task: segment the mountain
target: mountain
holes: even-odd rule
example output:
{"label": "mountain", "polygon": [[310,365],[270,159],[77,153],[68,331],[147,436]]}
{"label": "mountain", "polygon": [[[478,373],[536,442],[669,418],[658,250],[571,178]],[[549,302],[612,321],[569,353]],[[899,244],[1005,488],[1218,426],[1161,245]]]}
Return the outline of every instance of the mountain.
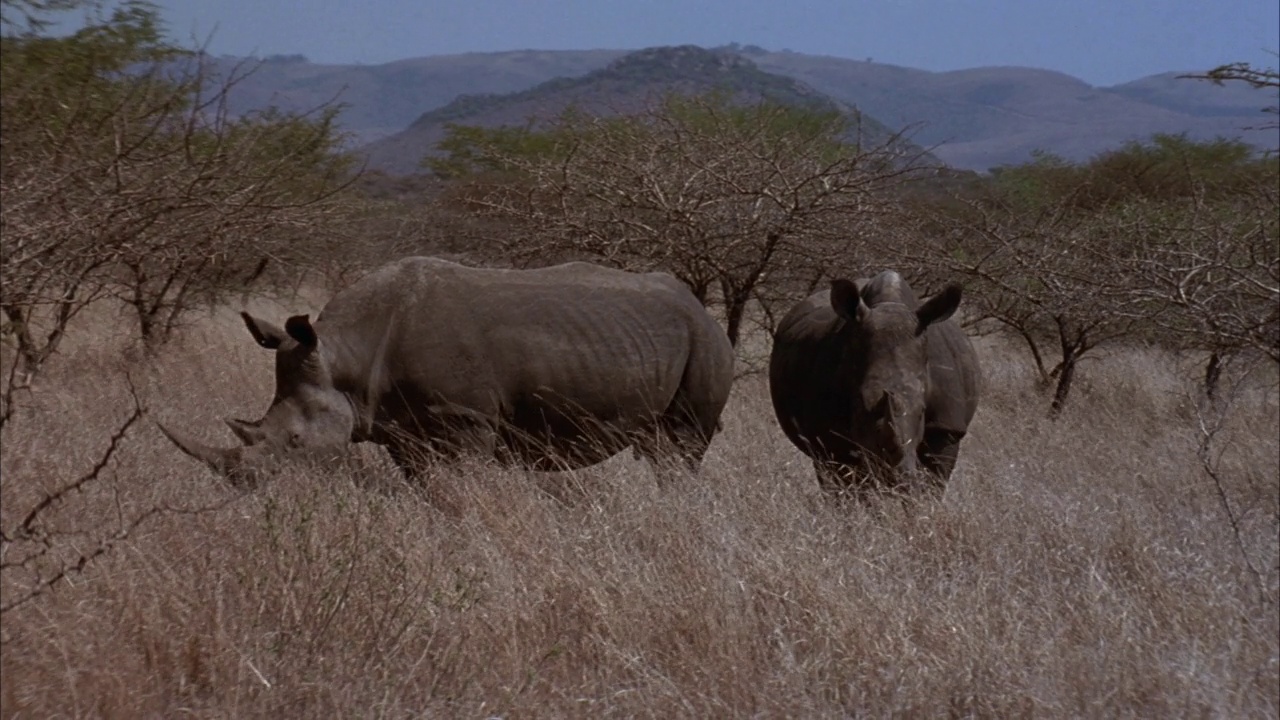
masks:
{"label": "mountain", "polygon": [[[533,119],[549,121],[571,106],[593,115],[635,114],[670,91],[690,96],[715,91],[728,93],[734,101],[746,104],[767,100],[786,105],[841,113],[853,120],[864,141],[875,146],[889,140],[894,132],[875,119],[792,78],[765,72],[739,54],[690,46],[649,48],[622,56],[604,67],[576,78],[557,78],[513,94],[462,95],[446,106],[423,114],[404,131],[373,142],[360,150],[367,155],[370,167],[398,174],[415,172],[421,159],[434,151],[435,145],[446,136],[448,123],[487,127],[522,125]],[[915,146],[906,146],[903,152],[919,151]]]}
{"label": "mountain", "polygon": [[229,95],[229,110],[237,114],[274,105],[290,111],[306,111],[335,100],[348,106],[341,114],[342,127],[354,135],[354,144],[362,144],[402,131],[424,112],[444,106],[463,94],[499,94],[522,91],[553,78],[578,76],[604,66],[627,51],[602,50],[594,51],[522,51],[435,56],[403,60],[379,65],[326,65],[309,63],[303,56],[272,56],[259,60],[225,56],[210,60],[212,73],[222,78],[230,77],[233,72],[243,75]]}
{"label": "mountain", "polygon": [[[1183,113],[1203,117],[1253,117],[1256,124],[1265,118],[1258,117],[1259,101],[1268,99],[1267,94],[1252,88],[1242,82],[1234,82],[1218,85],[1203,81],[1194,81],[1178,76],[1188,74],[1170,72],[1147,77],[1112,87],[1107,91],[1135,100]],[[1273,89],[1269,99],[1273,104],[1278,100]]]}
{"label": "mountain", "polygon": [[[1261,148],[1275,149],[1278,143],[1276,130],[1246,130],[1269,120],[1259,109],[1276,103],[1275,96],[1234,82],[1221,86],[1165,73],[1110,87],[1094,87],[1074,77],[1049,70],[1018,67],[984,67],[951,72],[934,72],[879,63],[734,45],[718,50],[747,57],[757,70],[798,80],[811,90],[858,109],[896,129],[911,126],[912,138],[954,167],[979,170],[1028,160],[1032,150],[1042,149],[1079,161],[1129,140],[1144,139],[1157,132],[1186,133],[1194,139],[1237,136]],[[348,105],[339,120],[357,145],[389,137],[467,93],[483,105],[485,96],[524,92],[556,78],[579,79],[629,54],[626,49],[575,51],[519,51],[423,57],[379,65],[317,65],[297,56],[270,56],[231,91],[230,110],[240,112],[273,104],[287,110],[307,110],[335,98]],[[524,122],[523,110],[538,103],[527,96],[509,110],[514,122]],[[223,72],[243,59],[218,58],[214,65]],[[608,106],[609,98],[595,98],[593,102]],[[450,111],[465,110],[466,102]]]}
{"label": "mountain", "polygon": [[987,67],[939,73],[852,60],[787,53],[770,53],[752,57],[762,69],[797,78],[840,101],[857,103],[861,109],[894,127],[919,125],[912,138],[955,167],[980,170],[1027,161],[1034,150],[1045,149],[1071,160],[1082,160],[1131,140],[1144,140],[1157,133],[1185,133],[1192,138],[1239,137],[1264,149],[1277,147],[1277,132],[1245,129],[1265,122],[1261,108],[1276,99],[1240,84],[1220,85],[1176,77],[1177,73],[1157,75],[1110,88],[1098,88],[1060,72],[1020,67]]}

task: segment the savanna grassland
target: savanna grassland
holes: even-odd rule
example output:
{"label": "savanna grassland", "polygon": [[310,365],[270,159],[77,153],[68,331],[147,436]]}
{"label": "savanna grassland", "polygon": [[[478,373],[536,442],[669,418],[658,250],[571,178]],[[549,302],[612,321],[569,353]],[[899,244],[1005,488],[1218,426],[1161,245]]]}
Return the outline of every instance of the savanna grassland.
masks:
{"label": "savanna grassland", "polygon": [[[1049,154],[983,175],[938,167],[918,145],[864,142],[862,119],[808,104],[738,103],[725,93],[683,96],[683,79],[636,113],[618,117],[566,112],[523,128],[453,127],[419,177],[366,176],[347,148],[336,102],[301,111],[230,112],[232,92],[254,70],[212,75],[203,50],[173,44],[157,7],[145,2],[6,0],[0,4],[0,690],[0,718],[733,717],[1280,717],[1280,160],[1239,141],[1158,134],[1077,163]],[[296,465],[255,487],[232,487],[166,441],[155,420],[220,446],[235,442],[220,419],[259,417],[273,392],[273,358],[252,341],[235,311],[275,318],[317,310],[356,275],[408,254],[444,255],[474,266],[531,267],[572,259],[676,277],[721,320],[743,370],[701,473],[667,484],[628,452],[583,472],[539,476],[471,458],[406,483],[380,448],[360,447],[329,463]],[[797,299],[835,279],[896,268],[922,296],[961,282],[964,316],[1008,332],[976,341],[988,388],[942,499],[882,497],[865,506],[836,506],[821,494],[809,463],[778,430],[760,369],[776,322]],[[1275,70],[1233,63],[1197,76],[1271,91],[1280,86]]]}
{"label": "savanna grassland", "polygon": [[[0,491],[5,541],[1,661],[3,717],[822,717],[849,716],[1114,717],[1276,717],[1280,712],[1280,596],[1277,537],[1280,455],[1276,379],[1268,368],[1223,384],[1224,421],[1206,453],[1197,453],[1218,412],[1197,399],[1196,362],[1151,349],[1113,349],[1083,366],[1073,401],[1055,421],[1046,418],[1047,397],[1019,346],[994,337],[977,341],[988,389],[942,502],[883,500],[870,507],[835,507],[820,495],[809,464],[777,429],[761,375],[741,378],[701,474],[660,489],[650,468],[626,453],[598,467],[561,476],[525,474],[477,461],[441,468],[421,487],[405,487],[379,448],[361,447],[340,466],[296,468],[249,492],[231,488],[169,444],[150,420],[154,416],[222,445],[233,441],[220,417],[257,417],[272,393],[272,362],[226,308],[194,325],[154,360],[121,361],[119,319],[103,312],[78,318],[88,327],[52,361],[4,429]],[[128,428],[104,468],[93,470],[133,408],[127,376],[148,413]],[[89,478],[36,515],[21,539],[14,533],[47,492]],[[284,310],[261,301],[254,308],[276,316]],[[299,299],[290,312],[320,307]]]}

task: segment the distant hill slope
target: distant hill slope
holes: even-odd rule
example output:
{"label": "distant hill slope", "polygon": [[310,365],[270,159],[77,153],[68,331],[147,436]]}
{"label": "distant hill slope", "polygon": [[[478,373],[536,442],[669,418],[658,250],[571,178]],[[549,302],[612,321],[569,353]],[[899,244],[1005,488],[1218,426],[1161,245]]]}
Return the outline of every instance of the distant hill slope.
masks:
{"label": "distant hill slope", "polygon": [[404,131],[376,141],[361,149],[368,157],[370,167],[393,173],[415,172],[421,159],[434,152],[436,143],[445,137],[449,123],[488,127],[523,125],[531,119],[551,120],[571,106],[593,115],[630,114],[641,110],[672,91],[689,96],[714,91],[728,92],[738,102],[753,103],[766,99],[786,105],[840,112],[857,121],[864,142],[877,145],[890,139],[892,131],[877,120],[847,104],[841,103],[793,78],[761,71],[750,60],[731,52],[708,50],[693,46],[651,48],[622,56],[605,67],[575,78],[556,78],[524,91],[501,95],[463,95],[444,107],[423,114]]}
{"label": "distant hill slope", "polygon": [[[237,114],[274,105],[286,110],[308,110],[335,99],[349,107],[341,114],[341,125],[355,136],[355,144],[362,144],[402,131],[423,113],[447,105],[463,94],[499,94],[521,91],[556,77],[575,77],[602,67],[628,51],[618,50],[591,51],[521,51],[422,57],[378,65],[315,65],[298,56],[272,56],[253,65],[253,72],[238,83],[230,97],[230,110]],[[248,65],[243,58],[222,57],[214,60],[214,69],[224,77],[238,64]]]}
{"label": "distant hill slope", "polygon": [[[955,167],[978,170],[1025,161],[1033,149],[1045,149],[1071,159],[1081,160],[1131,139],[1144,139],[1158,132],[1186,133],[1193,138],[1240,137],[1260,147],[1276,148],[1277,131],[1243,130],[1269,119],[1259,110],[1277,99],[1238,83],[1223,85],[1177,78],[1173,71],[1106,88],[1096,88],[1063,73],[1027,68],[992,67],[940,73],[858,60],[731,46],[763,71],[793,78],[896,129],[912,124],[915,140]],[[274,104],[289,110],[309,109],[335,97],[348,105],[340,121],[360,145],[399,133],[431,111],[441,109],[462,95],[480,96],[523,92],[555,78],[579,78],[628,54],[628,50],[522,51],[413,58],[383,65],[316,65],[295,56],[270,58],[236,88],[230,103],[234,113]],[[510,114],[522,122],[529,100],[525,106],[511,106]],[[216,64],[224,70],[237,60],[222,57]],[[592,100],[606,106],[612,101],[603,97]]]}
{"label": "distant hill slope", "polygon": [[1137,101],[1165,108],[1179,113],[1204,117],[1234,117],[1253,118],[1252,123],[1256,124],[1266,118],[1259,117],[1259,105],[1280,100],[1274,90],[1267,92],[1253,89],[1240,82],[1228,83],[1218,86],[1206,81],[1196,81],[1178,77],[1182,73],[1170,72],[1151,76],[1108,88],[1105,91]]}
{"label": "distant hill slope", "polygon": [[1081,160],[1131,140],[1148,138],[1155,133],[1185,133],[1194,139],[1210,139],[1219,136],[1238,137],[1261,147],[1277,147],[1276,131],[1244,130],[1267,120],[1260,108],[1276,100],[1241,83],[1216,86],[1207,82],[1175,78],[1177,72],[1153,76],[1110,88],[1095,88],[1074,77],[1054,71],[1015,67],[989,67],[938,73],[851,60],[786,53],[767,53],[752,56],[761,69],[798,78],[843,102],[857,101],[859,107],[892,126],[920,125],[913,139],[929,148],[939,144],[934,153],[954,167],[982,170],[1029,160],[1032,150],[1045,149],[1072,160]]}

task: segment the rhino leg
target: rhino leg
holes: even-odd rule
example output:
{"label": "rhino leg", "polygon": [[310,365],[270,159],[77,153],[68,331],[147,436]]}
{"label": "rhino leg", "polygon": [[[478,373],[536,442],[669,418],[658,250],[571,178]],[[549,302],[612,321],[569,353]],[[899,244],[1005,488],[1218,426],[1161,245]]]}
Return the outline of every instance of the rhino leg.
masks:
{"label": "rhino leg", "polygon": [[426,421],[415,420],[418,430],[413,436],[426,439],[431,455],[451,459],[455,459],[469,455],[476,455],[486,459],[496,458],[498,435],[494,419],[483,413],[458,405],[437,404],[429,406]]}
{"label": "rhino leg", "polygon": [[645,434],[636,436],[633,441],[633,448],[637,456],[647,459],[657,474],[659,485],[665,486],[676,480],[682,471],[692,475],[698,475],[702,460],[710,444],[710,437],[699,428],[665,418],[659,418],[657,426]]}
{"label": "rhino leg", "polygon": [[697,475],[701,467],[702,461],[714,435],[719,428],[718,417],[709,417],[710,413],[698,413],[698,404],[689,402],[682,389],[650,431],[636,438],[633,445],[637,454],[646,458],[659,471],[659,483],[664,484],[674,479],[677,462],[690,475]]}
{"label": "rhino leg", "polygon": [[814,459],[813,464],[819,485],[823,492],[834,499],[841,500],[852,495],[857,485],[856,473],[849,465],[835,461]]}
{"label": "rhino leg", "polygon": [[401,430],[383,442],[393,463],[399,468],[408,481],[420,480],[429,475],[429,466],[438,461],[452,461],[471,454],[487,460],[497,456],[496,432],[488,424],[467,423],[462,425],[451,425],[447,435],[424,438],[409,435]]}
{"label": "rhino leg", "polygon": [[491,419],[484,414],[458,406],[435,404],[417,412],[404,411],[397,414],[396,419],[380,423],[372,440],[384,446],[395,464],[408,479],[420,479],[429,475],[429,466],[441,461],[452,461],[472,454],[485,459],[496,458],[498,450],[498,434]]}
{"label": "rhino leg", "polygon": [[717,402],[711,388],[705,387],[711,383],[709,379],[699,377],[697,373],[687,372],[681,386],[658,420],[655,435],[637,446],[637,451],[657,466],[678,457],[690,475],[697,475],[701,467],[702,461],[715,434],[722,429],[719,418],[724,402]]}
{"label": "rhino leg", "polygon": [[966,433],[931,428],[927,428],[919,452],[919,458],[924,469],[937,478],[937,482],[940,486],[944,485],[952,473],[957,460],[960,443]]}
{"label": "rhino leg", "polygon": [[[732,378],[733,352],[718,326],[713,323],[701,329],[690,350],[678,388],[657,421],[657,435],[665,440],[661,459],[666,460],[675,457],[681,460],[690,474],[697,475],[701,467],[702,460],[715,434],[722,429],[720,418],[727,401]],[[651,454],[651,459],[659,459]]]}
{"label": "rhino leg", "polygon": [[815,459],[813,463],[820,486],[826,495],[839,505],[852,502],[858,504],[867,505],[883,488],[880,478],[880,468],[855,455],[848,455],[838,459]]}
{"label": "rhino leg", "polygon": [[421,450],[415,449],[409,441],[396,440],[387,443],[385,447],[394,465],[398,467],[406,481],[414,481],[418,476],[421,463],[419,457],[422,453]]}

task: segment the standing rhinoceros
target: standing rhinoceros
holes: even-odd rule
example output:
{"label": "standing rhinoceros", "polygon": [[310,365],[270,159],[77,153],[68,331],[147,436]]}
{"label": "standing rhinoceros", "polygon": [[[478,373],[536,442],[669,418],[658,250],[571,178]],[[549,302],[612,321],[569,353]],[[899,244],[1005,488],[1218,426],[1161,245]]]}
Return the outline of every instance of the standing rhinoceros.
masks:
{"label": "standing rhinoceros", "polygon": [[918,478],[922,468],[935,491],[940,492],[954,467],[960,443],[977,408],[980,379],[978,362],[969,340],[951,317],[961,300],[961,287],[952,284],[922,305],[906,282],[896,272],[886,271],[867,281],[834,280],[829,291],[818,292],[796,305],[778,325],[770,362],[770,389],[776,416],[788,438],[813,459],[821,484],[831,492],[860,494],[880,482],[889,487]]}
{"label": "standing rhinoceros", "polygon": [[233,478],[254,473],[263,460],[305,450],[330,450],[353,440],[385,444],[394,460],[409,474],[417,445],[448,457],[471,450],[540,471],[595,464],[631,444],[645,458],[675,452],[696,469],[715,431],[733,379],[733,353],[724,331],[684,285],[665,273],[635,274],[579,262],[533,270],[478,269],[434,258],[410,257],[382,267],[333,297],[313,325],[307,316],[291,316],[282,328],[242,312],[243,319],[257,344],[276,351],[276,392],[266,415],[258,421],[227,420],[244,447],[213,449],[161,427],[181,449]]}

